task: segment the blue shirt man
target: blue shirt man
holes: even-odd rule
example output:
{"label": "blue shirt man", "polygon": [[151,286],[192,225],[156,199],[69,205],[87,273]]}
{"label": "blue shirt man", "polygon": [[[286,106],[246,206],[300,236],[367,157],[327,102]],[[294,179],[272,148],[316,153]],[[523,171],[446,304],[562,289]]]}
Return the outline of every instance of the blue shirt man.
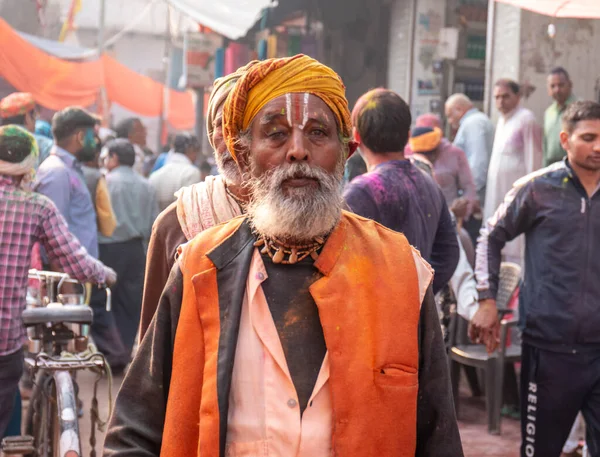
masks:
{"label": "blue shirt man", "polygon": [[472,172],[477,193],[481,204],[485,203],[485,195],[488,169],[492,151],[495,131],[494,126],[487,115],[475,108],[472,102],[466,95],[458,93],[449,97],[445,104],[445,114],[452,127],[458,129],[453,144],[465,152]]}
{"label": "blue shirt man", "polygon": [[55,146],[48,157],[40,166],[37,173],[37,179],[35,187],[36,191],[45,195],[53,201],[67,221],[69,229],[92,256],[98,258],[98,243],[96,225],[96,215],[92,200],[85,182],[80,164],[74,156],[62,148]]}
{"label": "blue shirt man", "polygon": [[488,170],[494,139],[494,126],[488,117],[476,108],[473,108],[466,112],[460,121],[460,125],[454,141],[454,145],[465,151],[473,175],[476,188],[480,201],[484,202]]}
{"label": "blue shirt man", "polygon": [[93,257],[98,258],[98,245],[96,215],[92,199],[86,185],[80,163],[90,160],[95,156],[96,141],[95,136],[95,128],[98,120],[88,112],[80,108],[68,108],[54,115],[53,124],[53,132],[56,142],[49,156],[39,167],[34,188],[37,192],[44,194],[53,201],[67,221],[70,230]]}

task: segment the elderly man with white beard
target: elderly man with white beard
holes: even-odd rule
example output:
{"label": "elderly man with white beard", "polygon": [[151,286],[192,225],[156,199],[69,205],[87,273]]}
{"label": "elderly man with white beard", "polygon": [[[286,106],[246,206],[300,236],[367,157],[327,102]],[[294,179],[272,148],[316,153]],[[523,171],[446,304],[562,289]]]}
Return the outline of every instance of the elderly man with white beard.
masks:
{"label": "elderly man with white beard", "polygon": [[350,115],[342,81],[331,69],[308,57],[300,56],[262,61],[243,74],[225,102],[223,131],[228,148],[239,165],[251,194],[246,215],[204,231],[183,247],[163,293],[158,310],[121,388],[105,443],[105,456],[255,456],[340,457],[462,456],[442,338],[431,288],[432,270],[403,236],[367,219],[342,211],[341,183],[345,160],[352,151]]}
{"label": "elderly man with white beard", "polygon": [[139,337],[141,341],[148,329],[155,312],[176,256],[178,247],[192,239],[199,233],[242,214],[247,200],[247,191],[242,185],[240,171],[228,150],[222,136],[222,115],[224,102],[238,79],[245,71],[257,62],[253,61],[235,72],[214,81],[207,108],[206,126],[209,143],[213,147],[219,175],[206,177],[205,181],[180,189],[176,194],[177,199],[162,212],[154,223],[148,249],[148,258],[146,264],[145,283],[140,323]]}

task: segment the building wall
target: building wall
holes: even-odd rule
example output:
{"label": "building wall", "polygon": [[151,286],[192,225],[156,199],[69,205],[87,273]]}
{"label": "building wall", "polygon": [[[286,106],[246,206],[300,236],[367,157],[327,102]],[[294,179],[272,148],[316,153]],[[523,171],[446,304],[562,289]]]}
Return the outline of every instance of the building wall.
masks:
{"label": "building wall", "polygon": [[414,0],[394,0],[391,5],[390,14],[390,27],[388,53],[387,87],[396,92],[406,100],[409,100],[410,69],[411,52],[411,48],[409,44],[411,39],[411,27],[413,15],[413,6]]}
{"label": "building wall", "polygon": [[[346,93],[351,109],[359,97],[370,89],[385,85],[387,80],[388,54],[389,6],[381,0],[337,0],[329,4],[324,4],[321,19],[324,25],[323,62],[333,68],[342,78],[346,87]],[[345,9],[345,14],[340,14],[341,8]]]}
{"label": "building wall", "polygon": [[8,23],[12,27],[18,31],[46,38],[55,39],[60,32],[60,28],[61,24],[60,19],[61,15],[60,4],[48,3],[41,18],[40,18],[35,1],[9,0],[0,0],[0,17]]}
{"label": "building wall", "polygon": [[[426,112],[441,110],[443,75],[441,71],[434,71],[434,63],[439,60],[438,54],[439,36],[440,29],[445,26],[445,1],[440,5],[440,0],[393,0],[391,7],[388,57],[389,61],[388,76],[388,87],[397,92],[410,103],[413,119]],[[413,33],[412,26],[414,26],[414,42],[410,44]],[[412,11],[416,5],[416,15]]]}
{"label": "building wall", "polygon": [[441,28],[445,26],[445,3],[438,0],[418,0],[415,30],[412,89],[411,108],[413,118],[428,112],[440,112],[443,80],[442,69],[434,72],[434,63],[439,60],[438,54],[439,36]]}
{"label": "building wall", "polygon": [[[600,48],[600,20],[562,19],[553,19],[549,17],[524,11],[521,26],[520,81],[534,86],[535,90],[526,102],[527,106],[534,112],[540,121],[543,117],[544,111],[551,101],[546,91],[546,78],[549,71],[556,66],[562,66],[569,72],[574,85],[574,92],[580,99],[593,99],[599,102],[600,78],[600,61],[597,57],[597,53]],[[549,38],[547,33],[548,25],[552,22],[556,27],[556,35],[554,39]]]}
{"label": "building wall", "polygon": [[[502,77],[512,78],[522,84],[532,87],[533,91],[528,97],[523,99],[523,105],[532,110],[541,124],[544,111],[551,101],[546,88],[546,78],[549,71],[556,66],[562,66],[570,73],[574,86],[574,93],[581,99],[600,100],[600,60],[591,58],[600,47],[600,20],[564,19],[557,19],[523,10],[513,6],[497,3],[495,14],[495,30],[489,30],[487,34],[494,33],[492,66],[488,83],[487,96],[491,97],[493,89],[493,82]],[[552,40],[548,35],[548,26],[551,22],[556,26],[556,36]],[[491,113],[493,120],[497,120],[498,114],[491,99]]]}
{"label": "building wall", "polygon": [[488,26],[488,40],[491,39],[490,31],[494,33],[492,48],[492,67],[491,72],[486,73],[490,76],[486,81],[486,93],[488,98],[484,106],[488,106],[492,109],[488,112],[495,123],[499,114],[495,108],[492,95],[493,89],[493,82],[501,78],[509,78],[519,81],[520,77],[519,73],[520,69],[521,23],[522,9],[501,3],[496,3],[492,0],[490,1],[495,4],[494,24],[493,29]]}

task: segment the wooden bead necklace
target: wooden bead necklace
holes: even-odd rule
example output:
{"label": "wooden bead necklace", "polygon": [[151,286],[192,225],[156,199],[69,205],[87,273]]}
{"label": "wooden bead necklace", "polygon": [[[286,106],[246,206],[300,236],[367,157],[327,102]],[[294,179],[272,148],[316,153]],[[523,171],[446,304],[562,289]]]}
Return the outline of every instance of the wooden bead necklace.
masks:
{"label": "wooden bead necklace", "polygon": [[316,237],[313,243],[302,245],[292,245],[284,243],[278,240],[272,240],[260,235],[258,239],[254,244],[255,247],[262,247],[261,254],[267,254],[275,264],[295,264],[310,256],[315,262],[318,258],[319,254],[318,252],[322,247],[325,241],[323,237]]}

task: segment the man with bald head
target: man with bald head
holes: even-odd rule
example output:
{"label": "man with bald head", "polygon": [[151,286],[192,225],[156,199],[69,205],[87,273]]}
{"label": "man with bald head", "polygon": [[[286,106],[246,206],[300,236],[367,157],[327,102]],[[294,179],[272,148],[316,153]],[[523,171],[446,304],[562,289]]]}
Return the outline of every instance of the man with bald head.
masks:
{"label": "man with bald head", "polygon": [[227,147],[238,164],[251,194],[246,215],[204,231],[181,249],[153,321],[120,391],[105,444],[105,456],[256,456],[261,455],[310,457],[341,456],[463,456],[449,387],[446,357],[431,288],[432,271],[403,236],[367,219],[342,211],[341,185],[344,162],[353,149],[350,116],[341,79],[331,69],[304,55],[263,61],[251,68],[239,79],[224,105],[223,130]]}
{"label": "man with bald head", "polygon": [[478,197],[482,206],[485,201],[486,186],[489,163],[493,147],[494,133],[494,127],[489,118],[475,107],[470,99],[464,94],[458,93],[449,97],[445,104],[445,113],[449,123],[457,131],[454,141],[454,145],[463,150],[467,157],[473,176]]}

